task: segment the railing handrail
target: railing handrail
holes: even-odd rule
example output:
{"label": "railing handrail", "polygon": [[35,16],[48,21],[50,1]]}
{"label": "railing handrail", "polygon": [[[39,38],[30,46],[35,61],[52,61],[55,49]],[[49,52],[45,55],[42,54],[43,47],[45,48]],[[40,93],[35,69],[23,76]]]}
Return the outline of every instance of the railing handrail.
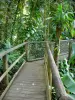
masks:
{"label": "railing handrail", "polygon": [[49,62],[49,66],[51,69],[52,74],[53,84],[55,88],[57,96],[59,99],[60,100],[73,100],[73,98],[71,98],[71,97],[67,95],[65,88],[61,80],[60,76],[57,65],[56,65],[52,54],[48,43],[47,41],[46,45],[48,57]]}
{"label": "railing handrail", "polygon": [[15,65],[25,54],[25,51],[14,63],[13,61],[13,65],[12,63],[9,68],[4,72],[0,78],[0,83],[4,78],[10,71]]}
{"label": "railing handrail", "polygon": [[[28,41],[30,42],[25,42],[16,46],[4,51],[0,52],[0,58],[9,53],[25,45],[28,43],[45,43],[50,41]],[[63,41],[73,41],[73,39],[69,39],[71,40],[60,40]],[[52,43],[56,43],[54,42],[49,42]]]}
{"label": "railing handrail", "polygon": [[18,49],[23,46],[27,44],[28,43],[38,43],[42,42],[43,43],[47,41],[28,41],[30,42],[25,42],[16,46],[11,48],[4,51],[0,52],[0,58],[9,53],[17,49]]}
{"label": "railing handrail", "polygon": [[[37,42],[33,41],[31,42],[25,42],[16,46],[9,49],[0,53],[0,58],[4,59],[3,60],[5,65],[4,66],[6,70],[5,71],[0,77],[0,82],[4,79],[9,72],[15,65],[25,54],[25,52],[15,61],[11,64],[9,68],[8,69],[8,65],[7,62],[8,64],[7,57],[6,55],[11,52],[22,47],[22,46],[26,46],[26,44],[31,43],[38,43],[42,42],[42,43],[46,41],[35,41]],[[26,52],[27,52],[27,51],[26,50]],[[7,68],[6,69],[6,67],[7,67]]]}
{"label": "railing handrail", "polygon": [[25,45],[26,44],[28,43],[26,42],[23,43],[18,45],[9,49],[2,52],[0,52],[0,58],[9,53]]}
{"label": "railing handrail", "polygon": [[[9,80],[8,80],[8,73],[16,64],[26,54],[27,57],[27,50],[25,50],[25,52],[17,60],[13,62],[13,64],[12,63],[10,67],[8,67],[8,60],[7,60],[7,54],[13,51],[20,48],[20,47],[22,47],[22,46],[27,46],[28,44],[30,44],[30,43],[47,43],[50,42],[50,44],[55,42],[50,42],[50,41],[32,41],[32,42],[25,42],[14,47],[11,48],[5,51],[4,51],[0,53],[0,58],[2,58],[3,59],[3,64],[5,69],[5,71],[2,76],[0,77],[0,83],[6,77],[6,83],[7,83],[7,86],[10,83],[8,82]],[[66,94],[66,92],[60,78],[58,70],[56,69],[58,73],[58,76],[59,76],[60,82],[62,85],[63,88],[59,89],[60,90],[61,96],[62,94]],[[49,60],[50,60],[50,54],[52,55],[48,44],[47,44],[47,51],[49,54],[48,54]],[[65,99],[65,100],[73,100],[73,99],[69,99],[69,98]],[[64,100],[64,99],[60,99],[60,100]],[[59,86],[58,88],[60,88]],[[64,92],[62,90],[64,90]],[[58,80],[58,77],[57,80]],[[26,47],[26,48],[28,48]],[[69,41],[70,41],[70,40]],[[26,52],[26,53],[25,52]],[[53,59],[53,58],[52,58]],[[54,61],[53,61],[54,62]],[[55,65],[56,66],[56,65]],[[56,86],[57,87],[57,86]],[[61,91],[62,91],[62,92]],[[63,97],[63,96],[62,96]],[[65,97],[64,97],[65,98]]]}

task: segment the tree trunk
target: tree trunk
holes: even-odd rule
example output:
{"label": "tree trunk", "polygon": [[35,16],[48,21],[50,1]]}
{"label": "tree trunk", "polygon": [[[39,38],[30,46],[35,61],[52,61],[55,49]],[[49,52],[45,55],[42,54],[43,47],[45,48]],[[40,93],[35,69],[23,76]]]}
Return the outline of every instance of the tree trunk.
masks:
{"label": "tree trunk", "polygon": [[57,66],[58,64],[58,60],[60,48],[60,38],[61,32],[61,28],[59,28],[58,24],[56,27],[56,37],[54,49],[54,59]]}
{"label": "tree trunk", "polygon": [[54,50],[54,58],[56,65],[58,65],[59,53],[59,47],[60,49],[59,44],[59,40],[57,41],[55,41]]}
{"label": "tree trunk", "polygon": [[16,16],[18,12],[20,0],[18,0],[17,6],[14,17],[14,20],[12,24],[13,24],[12,28],[10,41],[13,46],[13,37],[14,27],[16,20]]}
{"label": "tree trunk", "polygon": [[12,1],[10,0],[10,2],[8,4],[6,17],[5,29],[4,32],[4,42],[5,40],[5,43],[8,38],[8,28],[9,20],[10,12],[10,8]]}

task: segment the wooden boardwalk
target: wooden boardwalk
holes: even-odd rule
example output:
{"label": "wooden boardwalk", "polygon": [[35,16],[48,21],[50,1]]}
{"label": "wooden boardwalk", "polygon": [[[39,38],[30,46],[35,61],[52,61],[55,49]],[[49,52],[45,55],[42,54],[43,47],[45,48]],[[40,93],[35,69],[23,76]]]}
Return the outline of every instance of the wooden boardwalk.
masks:
{"label": "wooden boardwalk", "polygon": [[4,100],[47,100],[46,97],[46,86],[45,82],[44,69],[44,61],[42,60],[38,61],[32,62],[27,62],[24,66],[23,68],[16,78],[11,86],[3,99]]}

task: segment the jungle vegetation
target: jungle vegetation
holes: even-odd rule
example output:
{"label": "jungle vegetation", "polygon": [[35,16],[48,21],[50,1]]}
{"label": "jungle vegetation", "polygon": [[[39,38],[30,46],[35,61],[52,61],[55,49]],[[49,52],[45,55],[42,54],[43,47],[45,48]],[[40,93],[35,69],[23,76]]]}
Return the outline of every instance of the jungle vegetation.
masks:
{"label": "jungle vegetation", "polygon": [[[48,41],[55,42],[54,51],[54,59],[57,65],[59,65],[60,74],[63,82],[68,93],[74,97],[75,97],[75,45],[73,46],[74,50],[73,54],[71,54],[72,52],[70,52],[69,58],[59,62],[58,63],[59,48],[60,44],[60,40],[64,40],[75,39],[75,0],[0,0],[0,52],[1,52],[17,45],[26,41]],[[15,51],[16,52],[10,54],[8,60],[9,58],[9,65],[18,57],[23,50],[24,49],[22,49]],[[22,61],[17,64],[15,69],[14,69],[9,73],[9,77],[11,80],[11,78],[16,71],[18,67],[18,65],[20,65]],[[1,59],[0,60],[0,75],[2,75],[3,71],[3,65]],[[69,80],[72,80],[72,82],[68,84],[74,83],[72,84],[72,88],[66,87],[69,85],[67,85]],[[55,97],[55,93],[53,89],[53,97]],[[4,87],[3,83],[0,83],[3,87]],[[64,81],[67,79],[67,82]],[[57,100],[55,99],[53,98],[53,100]],[[1,91],[3,89],[2,87]],[[71,49],[69,50],[71,51]],[[24,60],[23,58],[22,60]]]}

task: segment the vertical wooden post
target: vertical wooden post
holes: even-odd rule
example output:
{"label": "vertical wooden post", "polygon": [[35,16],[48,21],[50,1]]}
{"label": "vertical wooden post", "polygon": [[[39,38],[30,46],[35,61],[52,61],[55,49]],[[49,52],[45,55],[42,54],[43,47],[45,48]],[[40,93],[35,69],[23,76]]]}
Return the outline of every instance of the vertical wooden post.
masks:
{"label": "vertical wooden post", "polygon": [[26,57],[26,61],[28,61],[28,43],[25,44],[25,45]]}
{"label": "vertical wooden post", "polygon": [[[49,79],[49,100],[53,99],[52,98],[52,74],[51,69],[49,65],[50,65],[50,62],[47,56],[48,61],[47,59],[48,63],[48,73],[49,77],[48,75]],[[50,47],[51,49],[52,51],[52,46]]]}
{"label": "vertical wooden post", "polygon": [[[8,68],[8,62],[7,55],[4,55],[3,58],[3,67],[4,73]],[[7,74],[4,79],[4,84],[7,86],[9,83],[9,78],[8,74]]]}
{"label": "vertical wooden post", "polygon": [[47,50],[45,48],[45,59],[44,57],[45,61],[45,71],[46,83],[46,90],[47,96],[47,100],[51,100],[52,98],[51,94],[52,96],[52,76],[51,69],[49,65],[49,61],[47,53]]}
{"label": "vertical wooden post", "polygon": [[72,40],[69,40],[69,49],[68,60],[71,58],[72,50]]}

